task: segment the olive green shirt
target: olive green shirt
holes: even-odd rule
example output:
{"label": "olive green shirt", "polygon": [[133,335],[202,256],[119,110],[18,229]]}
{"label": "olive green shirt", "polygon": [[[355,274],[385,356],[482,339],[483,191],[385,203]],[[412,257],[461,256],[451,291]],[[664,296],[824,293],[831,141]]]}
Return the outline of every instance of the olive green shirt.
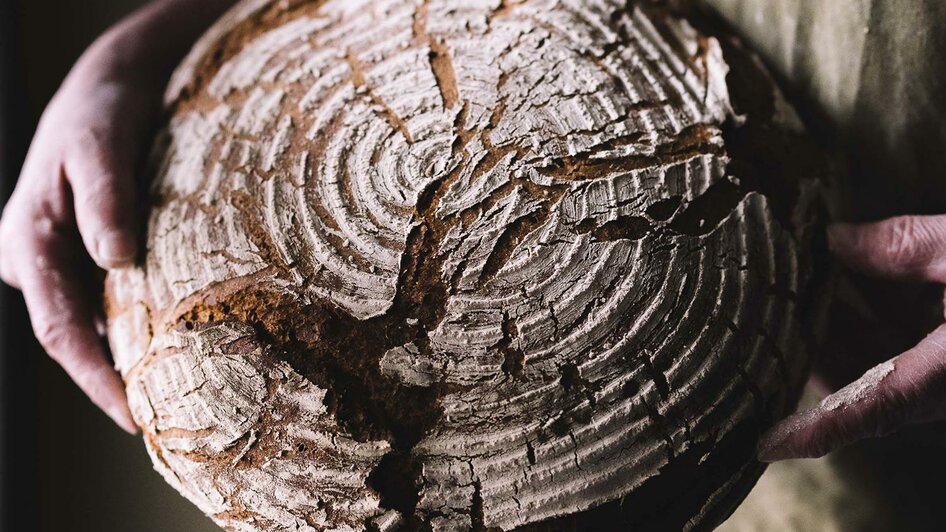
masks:
{"label": "olive green shirt", "polygon": [[731,23],[782,78],[800,106],[817,139],[845,153],[848,171],[840,186],[844,203],[840,215],[858,220],[872,219],[896,214],[946,212],[946,65],[942,56],[946,50],[946,2],[939,0],[705,0]]}

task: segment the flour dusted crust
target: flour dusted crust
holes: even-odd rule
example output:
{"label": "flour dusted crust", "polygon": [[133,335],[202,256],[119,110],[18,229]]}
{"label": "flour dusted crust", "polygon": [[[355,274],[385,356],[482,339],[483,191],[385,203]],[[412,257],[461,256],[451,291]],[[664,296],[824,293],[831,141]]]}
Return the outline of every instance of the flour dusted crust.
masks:
{"label": "flour dusted crust", "polygon": [[[777,177],[761,163],[738,173],[739,149],[756,157],[755,138],[773,138],[770,150],[784,158],[788,149],[774,116],[789,113],[764,75],[755,90],[763,104],[735,110],[722,45],[659,7],[609,0],[383,0],[243,1],[207,34],[176,74],[166,98],[173,115],[155,150],[147,250],[141,267],[108,276],[109,341],[156,467],[170,483],[223,526],[232,530],[522,530],[693,528],[710,526],[730,510],[761,472],[750,456],[763,424],[791,409],[807,363],[801,304],[808,280],[806,176]],[[738,134],[757,117],[768,136]]]}

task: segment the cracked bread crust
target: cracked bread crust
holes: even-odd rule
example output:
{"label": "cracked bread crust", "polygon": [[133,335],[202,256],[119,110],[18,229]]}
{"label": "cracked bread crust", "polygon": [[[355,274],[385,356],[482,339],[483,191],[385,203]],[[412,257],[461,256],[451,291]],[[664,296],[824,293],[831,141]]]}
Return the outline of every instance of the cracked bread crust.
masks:
{"label": "cracked bread crust", "polygon": [[762,471],[751,455],[760,429],[792,409],[808,366],[816,157],[801,137],[800,125],[762,68],[732,42],[708,36],[658,5],[620,1],[381,0],[247,1],[240,3],[201,41],[176,74],[166,96],[171,119],[155,148],[146,256],[138,268],[110,274],[106,285],[110,343],[155,466],[173,486],[229,530],[581,530],[706,528],[724,518]]}

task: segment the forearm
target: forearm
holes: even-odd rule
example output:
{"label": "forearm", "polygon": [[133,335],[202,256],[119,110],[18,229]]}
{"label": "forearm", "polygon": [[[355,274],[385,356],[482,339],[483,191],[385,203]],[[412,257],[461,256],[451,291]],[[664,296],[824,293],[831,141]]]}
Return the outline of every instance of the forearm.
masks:
{"label": "forearm", "polygon": [[76,66],[75,70],[81,74],[74,77],[87,78],[89,73],[94,77],[113,77],[139,85],[142,89],[157,92],[162,91],[173,71],[203,32],[237,0],[155,0],[111,28],[94,43]]}

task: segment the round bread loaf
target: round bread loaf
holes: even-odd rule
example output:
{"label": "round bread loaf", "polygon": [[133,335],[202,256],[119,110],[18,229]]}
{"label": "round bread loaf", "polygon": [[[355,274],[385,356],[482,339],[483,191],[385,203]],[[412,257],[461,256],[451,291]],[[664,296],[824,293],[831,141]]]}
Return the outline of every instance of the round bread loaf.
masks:
{"label": "round bread loaf", "polygon": [[111,274],[106,285],[110,344],[156,467],[172,485],[221,525],[235,531],[394,530],[672,530],[711,527],[729,514],[758,477],[763,466],[753,460],[755,443],[765,426],[792,409],[808,366],[815,181],[798,120],[757,62],[730,43],[706,35],[658,4],[606,0],[361,0],[285,1],[244,0],[205,36],[176,74],[166,97],[170,120],[154,151],[146,251],[139,267]]}

